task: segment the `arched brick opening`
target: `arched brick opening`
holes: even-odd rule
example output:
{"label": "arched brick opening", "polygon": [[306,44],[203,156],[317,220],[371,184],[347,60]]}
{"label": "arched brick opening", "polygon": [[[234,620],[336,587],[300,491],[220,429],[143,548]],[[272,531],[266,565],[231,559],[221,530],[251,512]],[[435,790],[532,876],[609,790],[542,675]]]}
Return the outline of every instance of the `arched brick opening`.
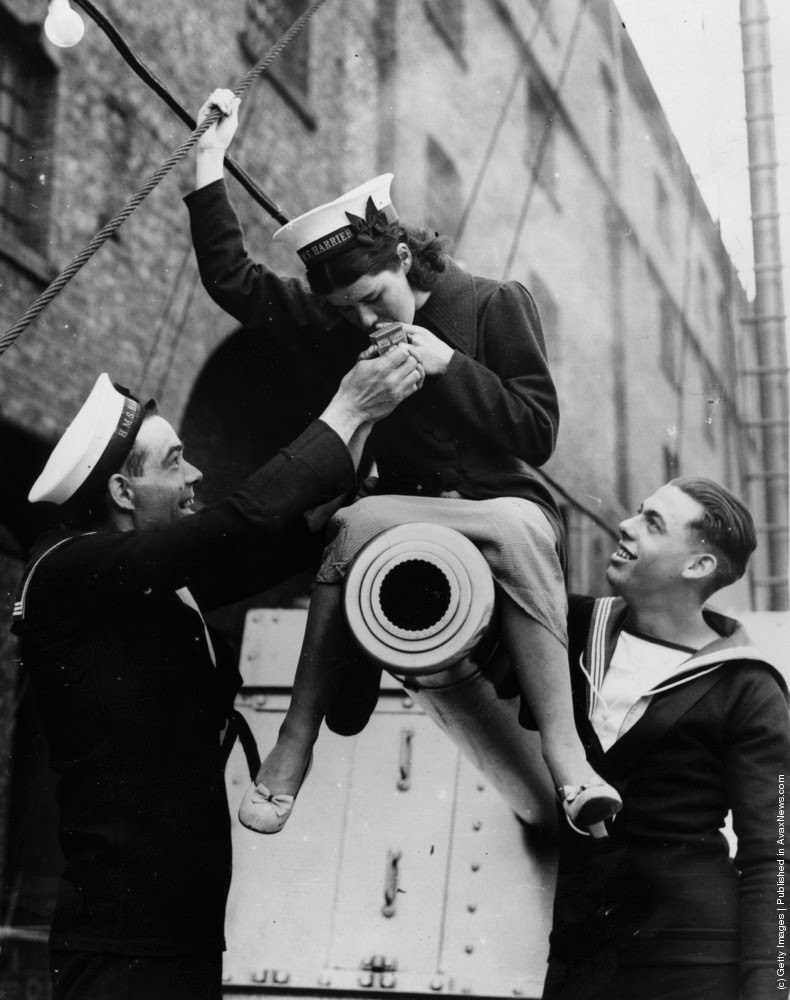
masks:
{"label": "arched brick opening", "polygon": [[[202,470],[204,478],[199,489],[199,499],[206,505],[224,496],[304,429],[306,410],[320,412],[318,404],[310,405],[320,394],[309,372],[302,372],[285,357],[271,348],[259,331],[242,328],[231,335],[210,357],[196,380],[182,419],[180,431],[188,458]],[[250,606],[267,607],[287,606],[301,601],[309,590],[312,568],[296,570],[292,579],[228,610],[211,616],[212,623],[236,639],[240,639],[244,615]]]}

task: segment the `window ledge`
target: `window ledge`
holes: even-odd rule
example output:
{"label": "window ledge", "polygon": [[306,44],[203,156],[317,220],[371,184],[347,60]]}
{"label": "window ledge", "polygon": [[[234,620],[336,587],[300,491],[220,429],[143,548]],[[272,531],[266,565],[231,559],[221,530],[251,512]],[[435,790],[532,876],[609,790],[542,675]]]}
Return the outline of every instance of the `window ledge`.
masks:
{"label": "window ledge", "polygon": [[25,244],[17,237],[12,234],[4,227],[0,227],[0,258],[4,259],[26,274],[42,286],[48,285],[57,275],[57,271],[53,263],[42,255]]}
{"label": "window ledge", "polygon": [[277,71],[269,69],[264,76],[269,79],[274,87],[280,95],[302,121],[309,130],[313,131],[317,130],[317,119],[310,107],[307,98],[295,88],[287,83]]}
{"label": "window ledge", "polygon": [[556,213],[561,213],[562,207],[554,189],[549,187],[543,182],[538,179],[538,185],[541,187],[545,194],[547,199],[552,206]]}
{"label": "window ledge", "polygon": [[673,392],[677,395],[679,395],[681,391],[681,386],[674,372],[670,372],[663,366],[661,366],[661,370],[664,377]]}
{"label": "window ledge", "polygon": [[560,213],[562,209],[560,201],[556,193],[555,184],[548,184],[544,178],[538,173],[533,165],[526,164],[532,176],[532,181],[536,187],[542,191],[545,197],[556,213]]}
{"label": "window ledge", "polygon": [[464,72],[468,72],[468,64],[458,41],[448,29],[442,19],[435,11],[430,4],[424,4],[426,16],[452,55],[458,65]]}
{"label": "window ledge", "polygon": [[[314,132],[317,128],[317,118],[309,103],[307,96],[287,81],[279,70],[275,68],[268,68],[262,78],[269,80],[277,92],[301,120],[308,129]],[[246,32],[242,31],[238,36],[238,41],[244,56],[254,62],[257,58],[246,38]]]}

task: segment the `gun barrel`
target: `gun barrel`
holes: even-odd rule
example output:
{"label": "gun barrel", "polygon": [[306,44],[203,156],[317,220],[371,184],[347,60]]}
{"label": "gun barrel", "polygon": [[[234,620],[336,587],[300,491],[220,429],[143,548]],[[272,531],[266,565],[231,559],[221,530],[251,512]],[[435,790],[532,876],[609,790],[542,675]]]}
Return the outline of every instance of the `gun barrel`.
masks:
{"label": "gun barrel", "polygon": [[551,783],[541,755],[539,735],[519,723],[520,695],[507,660],[496,639],[494,584],[486,561],[474,545],[457,531],[436,524],[408,523],[382,532],[360,551],[346,576],[344,610],[352,632],[364,653],[403,683],[430,716],[501,792],[516,813],[529,825],[552,829],[556,819]]}

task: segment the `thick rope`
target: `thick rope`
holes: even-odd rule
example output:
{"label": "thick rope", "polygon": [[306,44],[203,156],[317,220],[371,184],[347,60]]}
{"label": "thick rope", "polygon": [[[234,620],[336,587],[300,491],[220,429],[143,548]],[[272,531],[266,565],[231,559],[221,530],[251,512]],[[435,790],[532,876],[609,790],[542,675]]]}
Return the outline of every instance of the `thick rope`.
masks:
{"label": "thick rope", "polygon": [[[158,358],[161,362],[160,350],[166,333],[176,324],[176,341],[180,337],[189,309],[182,310],[180,318],[176,321],[177,303],[180,297],[188,296],[191,302],[194,291],[182,292],[182,283],[185,289],[191,280],[194,284],[199,283],[199,274],[187,279],[190,260],[195,259],[191,240],[187,232],[180,263],[162,312],[156,332],[151,339],[144,363],[136,382],[138,386],[146,386],[152,366]],[[246,126],[254,113],[254,100],[250,99],[245,102],[239,113],[238,133],[234,142],[234,147],[239,155],[250,134]],[[153,394],[156,399],[161,397],[167,370],[172,363],[173,353],[171,349],[168,359],[165,375],[160,377],[159,386]],[[86,0],[72,0],[82,4]],[[227,156],[225,160],[226,166],[228,161]],[[194,121],[190,128],[194,127]]]}
{"label": "thick rope", "polygon": [[[192,148],[198,140],[221,116],[219,109],[214,109],[205,119],[113,217],[100,229],[86,246],[49,285],[10,329],[0,339],[0,357],[10,347],[35,318],[39,315],[101,247]],[[267,52],[262,59],[251,68],[234,91],[235,96],[241,97],[252,84],[269,66],[323,4],[326,0],[312,0],[308,8]]]}
{"label": "thick rope", "polygon": [[[196,127],[196,121],[166,86],[145,63],[126,41],[112,21],[89,0],[73,0],[73,2],[89,15],[108,38],[124,60],[147,86],[192,130]],[[257,202],[281,225],[285,225],[289,219],[279,206],[260,188],[254,180],[230,155],[225,155],[225,165],[228,171]]]}

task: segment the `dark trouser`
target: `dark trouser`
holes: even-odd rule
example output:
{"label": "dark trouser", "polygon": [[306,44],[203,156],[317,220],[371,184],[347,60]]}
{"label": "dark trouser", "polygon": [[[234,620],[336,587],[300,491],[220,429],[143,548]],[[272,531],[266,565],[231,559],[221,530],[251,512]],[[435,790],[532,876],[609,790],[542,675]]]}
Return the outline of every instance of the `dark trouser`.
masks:
{"label": "dark trouser", "polygon": [[221,980],[222,954],[186,956],[137,956],[78,951],[52,950],[50,957],[50,966],[53,990],[51,1000],[221,1000]]}
{"label": "dark trouser", "polygon": [[573,967],[559,962],[551,962],[544,987],[544,1000],[739,1000],[738,964],[715,965],[620,966],[605,985],[598,983],[589,990],[593,977],[575,974]]}

